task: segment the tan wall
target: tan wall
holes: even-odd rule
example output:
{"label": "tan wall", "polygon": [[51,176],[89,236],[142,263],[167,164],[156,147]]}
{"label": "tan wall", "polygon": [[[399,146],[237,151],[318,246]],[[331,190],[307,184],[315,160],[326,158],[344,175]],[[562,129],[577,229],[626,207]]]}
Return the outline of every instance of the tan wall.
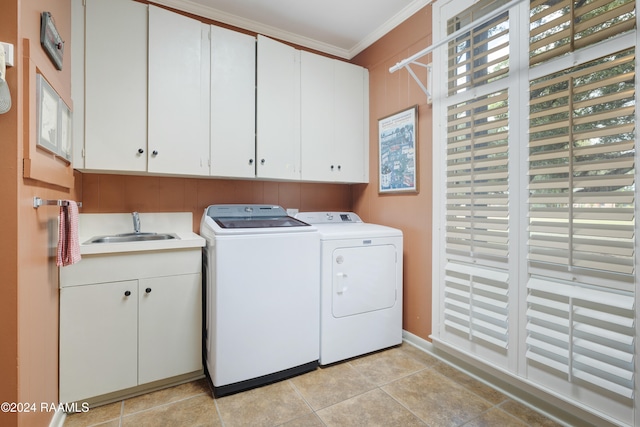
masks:
{"label": "tan wall", "polygon": [[[432,179],[431,175],[432,153],[432,107],[428,105],[426,96],[406,70],[397,71],[393,74],[388,71],[391,66],[429,46],[431,42],[431,7],[430,4],[354,58],[353,62],[369,69],[370,83],[370,184],[354,186],[353,208],[365,221],[393,226],[402,229],[404,234],[404,306],[403,329],[427,340],[431,330],[431,275]],[[378,119],[413,106],[418,105],[417,147],[418,151],[418,194],[378,194]],[[413,67],[416,74],[426,81],[426,71],[419,67]],[[427,63],[429,59],[423,58],[420,62]]]}
{"label": "tan wall", "polygon": [[[2,235],[0,249],[0,270],[2,277],[0,284],[0,402],[17,402],[18,377],[17,366],[18,350],[17,343],[18,335],[17,310],[18,254],[16,249],[18,242],[18,208],[16,202],[18,198],[18,125],[18,113],[15,107],[0,116],[0,195],[4,200],[4,205],[0,211],[0,234]],[[17,43],[17,27],[18,5],[14,1],[7,5],[3,4],[0,16],[0,41]],[[17,81],[17,72],[13,69],[8,69],[7,78],[12,96],[16,93]],[[17,424],[17,414],[5,414],[0,412],[0,425],[12,426]]]}
{"label": "tan wall", "polygon": [[[25,99],[25,74],[23,40],[29,39],[42,58],[39,37],[41,11],[51,11],[63,40],[70,41],[70,2],[63,0],[19,0],[4,2],[0,16],[0,40],[14,44],[16,65],[6,71],[12,98],[12,107],[9,112],[0,116],[1,141],[0,148],[0,178],[3,202],[0,218],[0,231],[3,237],[0,252],[0,269],[3,275],[0,308],[0,359],[2,379],[0,383],[0,402],[58,402],[58,285],[53,246],[57,241],[57,207],[42,207],[36,210],[32,205],[34,196],[53,199],[75,198],[74,191],[23,178],[23,161],[27,140],[24,123],[34,123],[34,100]],[[47,77],[61,94],[68,99],[71,85],[70,79],[69,54],[65,53],[65,65],[60,72],[47,60],[37,62],[38,71]],[[49,424],[54,413],[41,411],[13,414],[0,413],[0,426],[41,426]],[[64,48],[70,53],[70,42]]]}
{"label": "tan wall", "polygon": [[246,180],[232,180],[131,176],[100,174],[81,174],[81,186],[77,189],[83,203],[82,213],[159,212],[193,212],[193,232],[199,232],[199,223],[204,210],[209,204],[232,203],[260,203],[280,205],[286,208],[294,208],[307,211],[318,210],[351,210],[351,189],[349,185],[327,184],[286,183]]}
{"label": "tan wall", "polygon": [[[75,173],[75,187],[69,190],[23,177],[22,166],[25,148],[24,122],[33,122],[33,100],[24,98],[23,38],[32,39],[32,49],[39,49],[39,20],[41,11],[50,11],[66,44],[63,70],[58,72],[48,60],[38,64],[39,69],[67,100],[70,92],[70,2],[66,0],[17,0],[4,2],[0,16],[0,40],[14,44],[17,65],[6,72],[13,103],[11,111],[0,116],[0,186],[5,203],[0,213],[0,231],[3,237],[0,247],[0,270],[3,274],[0,308],[0,364],[1,368],[0,401],[17,402],[58,402],[58,286],[54,255],[57,238],[57,207],[32,208],[33,197],[83,200],[83,212],[142,212],[193,211],[195,232],[204,207],[213,203],[271,203],[302,210],[354,210],[366,220],[402,228],[405,236],[405,301],[404,328],[426,339],[431,331],[431,175],[431,107],[426,104],[426,98],[404,70],[390,75],[387,68],[405,57],[427,46],[430,40],[431,8],[427,7],[358,56],[353,61],[370,69],[371,129],[370,185],[337,185],[81,174]],[[419,194],[382,195],[377,194],[377,120],[412,105],[419,105]],[[0,413],[0,426],[40,426],[49,424],[52,412],[13,414]]]}

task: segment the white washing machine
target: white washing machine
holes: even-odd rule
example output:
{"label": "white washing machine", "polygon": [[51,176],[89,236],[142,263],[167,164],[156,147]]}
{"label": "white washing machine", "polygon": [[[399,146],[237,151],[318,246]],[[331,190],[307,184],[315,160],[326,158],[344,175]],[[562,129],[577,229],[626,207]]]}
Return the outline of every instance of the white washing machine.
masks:
{"label": "white washing machine", "polygon": [[320,248],[319,235],[316,228],[289,216],[282,207],[269,205],[211,205],[204,211],[200,232],[207,242],[203,253],[206,311],[203,351],[206,359],[206,371],[216,397],[222,396],[279,380],[317,368],[319,351],[319,268]]}
{"label": "white washing machine", "polygon": [[320,351],[319,364],[325,365],[396,345],[402,343],[403,261],[403,236],[401,230],[381,225],[365,223],[353,212],[302,212],[297,214],[296,218],[313,225],[319,230],[321,242]]}

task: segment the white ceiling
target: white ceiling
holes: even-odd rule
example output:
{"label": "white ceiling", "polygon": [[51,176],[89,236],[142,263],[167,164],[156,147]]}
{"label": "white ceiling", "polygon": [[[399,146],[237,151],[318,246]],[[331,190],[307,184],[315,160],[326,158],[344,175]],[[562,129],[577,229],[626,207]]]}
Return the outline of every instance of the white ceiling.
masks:
{"label": "white ceiling", "polygon": [[241,28],[347,59],[352,58],[420,9],[431,2],[431,0],[322,0],[318,1],[300,0],[150,0],[153,2]]}

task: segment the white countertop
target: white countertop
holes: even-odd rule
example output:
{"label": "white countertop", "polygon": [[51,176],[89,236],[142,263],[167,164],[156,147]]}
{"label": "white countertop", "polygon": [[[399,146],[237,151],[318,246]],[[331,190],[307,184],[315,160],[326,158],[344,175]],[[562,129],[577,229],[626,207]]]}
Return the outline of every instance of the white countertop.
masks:
{"label": "white countertop", "polygon": [[176,235],[177,239],[113,243],[85,243],[94,237],[133,232],[132,213],[117,213],[113,214],[79,214],[79,235],[81,255],[89,255],[144,251],[170,250],[205,247],[205,239],[192,231],[192,213],[140,213],[141,232],[168,233]]}

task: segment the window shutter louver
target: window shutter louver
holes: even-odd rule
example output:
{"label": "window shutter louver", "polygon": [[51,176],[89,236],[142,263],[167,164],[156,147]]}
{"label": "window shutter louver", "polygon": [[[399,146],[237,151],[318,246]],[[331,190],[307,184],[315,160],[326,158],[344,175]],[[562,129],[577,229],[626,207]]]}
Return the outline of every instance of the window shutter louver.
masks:
{"label": "window shutter louver", "polygon": [[545,264],[561,264],[569,272],[579,269],[597,269],[610,274],[609,278],[624,282],[631,281],[634,270],[635,243],[634,192],[635,122],[635,83],[634,72],[635,56],[630,50],[598,60],[574,70],[569,70],[531,83],[530,121],[529,218],[529,260],[534,267],[544,268]]}
{"label": "window shutter louver", "polygon": [[444,304],[444,320],[446,328],[451,329],[467,336],[470,341],[477,342],[483,342],[504,350],[508,349],[508,274],[503,271],[476,267],[459,263],[449,262],[446,268],[446,282]]}
{"label": "window shutter louver", "polygon": [[540,277],[531,277],[528,286],[527,337],[526,341],[527,347],[526,357],[531,362],[540,364],[564,374],[571,381],[579,380],[629,399],[634,395],[634,380],[635,299],[632,292],[613,292],[605,288],[586,287]]}
{"label": "window shutter louver", "polygon": [[631,0],[612,1],[608,0],[535,0],[531,2],[530,23],[530,64],[534,65],[596,43],[629,31],[635,28],[635,1]]}
{"label": "window shutter louver", "polygon": [[447,155],[447,252],[465,257],[490,259],[506,264],[508,256],[508,111],[508,91],[501,91],[482,98],[449,107]]}
{"label": "window shutter louver", "polygon": [[[462,92],[471,88],[480,86],[507,76],[509,68],[509,51],[508,14],[505,13],[476,28],[450,43],[448,88],[449,86],[449,95]],[[454,24],[450,24],[450,33],[456,30]],[[459,26],[459,21],[454,23]]]}

